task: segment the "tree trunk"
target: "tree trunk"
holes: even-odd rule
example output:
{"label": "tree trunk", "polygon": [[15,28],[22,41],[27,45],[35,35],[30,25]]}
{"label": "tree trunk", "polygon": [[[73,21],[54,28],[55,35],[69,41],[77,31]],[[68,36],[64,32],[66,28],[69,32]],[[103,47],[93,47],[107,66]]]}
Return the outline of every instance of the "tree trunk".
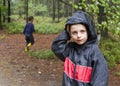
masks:
{"label": "tree trunk", "polygon": [[[3,6],[6,6],[6,2],[7,1],[3,0]],[[3,22],[5,22],[6,18],[5,19],[5,15],[3,15]]]}
{"label": "tree trunk", "polygon": [[60,1],[58,0],[58,12],[57,10],[58,16],[58,21],[56,22],[59,22],[60,14]]}
{"label": "tree trunk", "polygon": [[68,13],[68,4],[67,6],[64,2],[64,6],[65,12],[64,10],[64,15],[66,18],[69,14]]}
{"label": "tree trunk", "polygon": [[55,21],[55,0],[53,0],[53,10],[52,19],[54,23]]}
{"label": "tree trunk", "polygon": [[10,19],[11,13],[10,2],[10,0],[8,0],[8,23],[12,22],[11,21],[11,17]]}
{"label": "tree trunk", "polygon": [[26,24],[28,21],[28,0],[26,0],[25,4],[26,12]]}
{"label": "tree trunk", "polygon": [[1,6],[0,8],[0,31],[2,29],[2,25],[1,14]]}
{"label": "tree trunk", "polygon": [[[104,12],[104,7],[100,5],[98,5],[99,10],[98,19],[98,23],[100,24],[104,21],[108,22],[107,21],[106,14]],[[101,31],[100,32],[102,37],[108,37],[108,29],[106,28],[101,27]]]}

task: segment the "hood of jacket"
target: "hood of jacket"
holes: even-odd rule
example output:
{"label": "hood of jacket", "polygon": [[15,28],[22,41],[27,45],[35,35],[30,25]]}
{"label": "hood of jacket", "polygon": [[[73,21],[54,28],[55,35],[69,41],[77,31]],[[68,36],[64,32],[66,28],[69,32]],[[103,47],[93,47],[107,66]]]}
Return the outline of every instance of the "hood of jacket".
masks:
{"label": "hood of jacket", "polygon": [[69,19],[68,17],[68,20],[66,21],[65,28],[66,30],[68,25],[77,24],[81,24],[79,23],[86,24],[87,25],[88,37],[88,39],[86,43],[89,44],[93,43],[97,43],[97,35],[95,31],[94,25],[92,21],[86,12],[80,11],[75,12]]}

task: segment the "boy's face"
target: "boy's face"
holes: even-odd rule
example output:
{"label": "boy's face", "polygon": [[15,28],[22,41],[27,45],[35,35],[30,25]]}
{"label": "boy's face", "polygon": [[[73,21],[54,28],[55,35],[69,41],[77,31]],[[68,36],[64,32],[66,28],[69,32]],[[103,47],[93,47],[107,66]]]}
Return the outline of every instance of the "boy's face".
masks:
{"label": "boy's face", "polygon": [[87,40],[88,38],[88,36],[87,31],[85,26],[81,24],[74,24],[76,25],[72,25],[70,28],[70,34],[72,41],[80,45],[84,44]]}

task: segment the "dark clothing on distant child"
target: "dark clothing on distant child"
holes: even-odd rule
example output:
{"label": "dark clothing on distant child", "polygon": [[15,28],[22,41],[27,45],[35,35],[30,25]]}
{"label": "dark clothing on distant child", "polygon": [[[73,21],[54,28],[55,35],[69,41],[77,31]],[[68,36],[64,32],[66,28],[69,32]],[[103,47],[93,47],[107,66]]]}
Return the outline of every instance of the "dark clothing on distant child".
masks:
{"label": "dark clothing on distant child", "polygon": [[25,34],[25,38],[27,43],[26,42],[26,46],[28,43],[34,44],[34,38],[32,34],[33,34],[34,31],[35,33],[34,25],[31,23],[27,23],[24,29],[23,34]]}

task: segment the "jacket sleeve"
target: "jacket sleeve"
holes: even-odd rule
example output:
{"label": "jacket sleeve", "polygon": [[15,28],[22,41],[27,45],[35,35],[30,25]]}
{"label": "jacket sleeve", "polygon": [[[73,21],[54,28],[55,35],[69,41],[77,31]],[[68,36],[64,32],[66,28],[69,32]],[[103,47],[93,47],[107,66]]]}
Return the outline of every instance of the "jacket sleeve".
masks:
{"label": "jacket sleeve", "polygon": [[67,41],[70,39],[68,32],[64,30],[53,42],[52,44],[52,48],[51,48],[54,53],[57,57],[63,61],[65,60],[66,55],[65,54],[67,53],[66,48]]}
{"label": "jacket sleeve", "polygon": [[105,59],[99,49],[98,47],[97,49],[95,49],[93,57],[94,57],[94,60],[92,62],[93,70],[91,80],[91,86],[108,86],[108,70],[107,63]]}
{"label": "jacket sleeve", "polygon": [[35,32],[35,29],[33,23],[32,26],[32,32]]}

